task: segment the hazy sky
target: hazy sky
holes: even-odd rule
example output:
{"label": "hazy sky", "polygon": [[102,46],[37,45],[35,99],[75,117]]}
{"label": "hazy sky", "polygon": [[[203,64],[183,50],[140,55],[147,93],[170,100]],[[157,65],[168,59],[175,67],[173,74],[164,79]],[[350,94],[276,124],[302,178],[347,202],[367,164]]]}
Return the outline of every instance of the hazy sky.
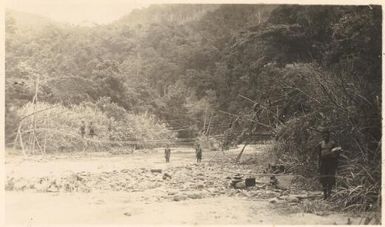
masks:
{"label": "hazy sky", "polygon": [[85,21],[101,24],[108,23],[121,17],[129,13],[133,9],[147,6],[151,4],[151,0],[5,0],[6,8],[8,8],[16,10],[35,14],[51,18],[57,21],[79,24]]}
{"label": "hazy sky", "polygon": [[226,3],[237,2],[237,0],[5,0],[5,4],[6,8],[17,10],[51,18],[57,21],[79,24],[85,21],[103,24],[111,22],[131,12],[132,9],[146,7],[152,4],[171,3],[215,3],[222,2]]}
{"label": "hazy sky", "polygon": [[129,13],[132,9],[145,7],[151,4],[162,3],[203,3],[254,3],[261,2],[280,3],[284,2],[291,3],[297,3],[302,1],[302,3],[313,4],[318,3],[337,4],[348,3],[352,4],[377,3],[383,0],[340,0],[338,1],[332,0],[255,0],[5,0],[6,8],[10,8],[16,10],[35,14],[51,18],[57,21],[79,24],[77,23],[90,22],[101,24],[109,23]]}

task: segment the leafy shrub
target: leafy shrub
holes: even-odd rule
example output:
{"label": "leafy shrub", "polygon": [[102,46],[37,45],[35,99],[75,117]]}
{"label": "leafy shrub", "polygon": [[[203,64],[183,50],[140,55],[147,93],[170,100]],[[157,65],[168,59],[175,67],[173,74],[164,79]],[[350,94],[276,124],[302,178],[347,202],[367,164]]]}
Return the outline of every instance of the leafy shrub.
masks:
{"label": "leafy shrub", "polygon": [[[88,102],[84,102],[79,105],[73,105],[68,107],[58,104],[54,105],[45,103],[38,103],[35,107],[32,103],[28,103],[18,110],[18,116],[26,116],[38,110],[46,110],[24,119],[21,123],[21,131],[23,136],[23,140],[26,146],[31,146],[33,142],[27,139],[31,137],[33,130],[34,123],[38,143],[36,145],[47,151],[70,150],[81,150],[91,144],[99,149],[97,150],[126,147],[137,147],[141,144],[145,144],[149,146],[154,146],[172,141],[175,135],[167,129],[166,125],[157,121],[154,116],[147,114],[142,114],[136,115],[128,113],[122,108],[113,103],[108,100],[103,100],[95,104]],[[80,130],[82,120],[88,125],[92,121],[96,135],[93,139],[86,135],[86,140],[81,139]]]}
{"label": "leafy shrub", "polygon": [[[359,208],[365,210],[371,208],[378,199],[380,193],[381,171],[381,145],[380,141],[381,135],[381,123],[380,112],[374,99],[368,99],[364,98],[367,92],[366,88],[362,86],[361,81],[355,81],[346,74],[320,73],[317,67],[298,66],[297,70],[303,67],[303,71],[313,75],[305,78],[306,83],[296,83],[294,76],[292,86],[299,90],[306,91],[312,90],[307,101],[309,108],[307,112],[291,118],[276,128],[277,142],[272,151],[279,157],[291,166],[291,171],[300,174],[313,176],[318,174],[317,155],[315,151],[316,146],[321,140],[318,130],[321,127],[328,127],[332,133],[332,138],[345,149],[339,160],[338,180],[337,185],[338,193],[333,196],[337,203],[346,208]],[[352,81],[350,83],[341,83],[340,79]]]}

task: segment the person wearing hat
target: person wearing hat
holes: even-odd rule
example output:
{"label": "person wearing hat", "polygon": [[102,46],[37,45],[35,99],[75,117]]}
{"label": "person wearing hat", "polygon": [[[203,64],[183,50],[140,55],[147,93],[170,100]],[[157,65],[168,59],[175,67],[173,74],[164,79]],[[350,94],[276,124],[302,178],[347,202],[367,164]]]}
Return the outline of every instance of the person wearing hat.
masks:
{"label": "person wearing hat", "polygon": [[324,127],[321,131],[322,136],[322,140],[318,146],[319,164],[320,177],[320,181],[322,185],[324,194],[324,199],[330,197],[332,189],[335,184],[335,176],[337,168],[337,164],[339,154],[342,150],[342,148],[337,146],[335,142],[330,139],[330,131]]}

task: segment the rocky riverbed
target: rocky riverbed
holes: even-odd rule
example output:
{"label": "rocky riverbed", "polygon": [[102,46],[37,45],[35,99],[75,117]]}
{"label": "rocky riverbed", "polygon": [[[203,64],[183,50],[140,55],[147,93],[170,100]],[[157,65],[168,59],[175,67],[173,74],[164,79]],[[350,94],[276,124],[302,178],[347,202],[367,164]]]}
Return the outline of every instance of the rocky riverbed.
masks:
{"label": "rocky riverbed", "polygon": [[[25,158],[19,157],[6,157],[6,220],[10,223],[22,223],[31,222],[31,218],[36,223],[68,223],[69,219],[76,223],[135,223],[210,224],[222,223],[227,224],[321,224],[345,224],[349,221],[359,223],[361,218],[351,217],[347,214],[338,214],[327,211],[329,204],[320,200],[321,192],[309,192],[301,190],[291,183],[294,176],[282,176],[278,178],[279,186],[271,184],[269,176],[260,175],[267,166],[261,164],[268,145],[261,145],[257,147],[250,146],[243,158],[245,164],[237,164],[233,162],[238,150],[234,149],[224,155],[217,152],[206,152],[203,163],[194,163],[194,154],[192,150],[174,148],[171,163],[164,163],[162,152],[140,153],[122,156],[113,156],[101,153],[93,155],[67,155]],[[255,178],[256,184],[250,187],[241,185],[235,188],[231,185],[235,176],[244,179],[250,177]],[[85,220],[84,215],[95,214],[106,208],[110,208],[100,221],[90,218]],[[311,210],[305,208],[316,202],[321,211],[306,213]],[[169,212],[180,212],[184,208],[182,217],[167,216]],[[57,219],[52,220],[42,213],[46,210]],[[300,215],[313,217],[309,219],[296,219],[294,215]],[[217,206],[233,207],[233,209],[214,208]],[[285,218],[270,219],[269,214],[273,217],[277,215]],[[165,212],[165,216],[156,216],[160,211]],[[37,204],[42,208],[36,210],[32,204]],[[50,209],[51,203],[56,204],[57,208]],[[75,206],[66,207],[71,201]],[[190,216],[201,215],[195,219]],[[78,209],[87,209],[85,213]],[[146,219],[146,215],[154,218]],[[254,162],[250,160],[260,158]],[[206,211],[204,215],[199,213]],[[214,215],[206,215],[210,212]]]}

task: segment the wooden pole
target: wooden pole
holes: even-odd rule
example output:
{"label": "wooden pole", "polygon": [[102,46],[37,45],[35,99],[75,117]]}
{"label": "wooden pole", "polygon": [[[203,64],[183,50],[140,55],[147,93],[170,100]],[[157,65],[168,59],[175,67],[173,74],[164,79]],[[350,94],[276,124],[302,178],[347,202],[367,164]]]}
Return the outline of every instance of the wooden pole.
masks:
{"label": "wooden pole", "polygon": [[19,139],[20,145],[22,149],[23,155],[26,156],[26,154],[24,146],[22,137],[22,133],[19,134],[20,140]]}
{"label": "wooden pole", "polygon": [[56,106],[52,107],[51,107],[36,111],[30,114],[23,116],[19,122],[18,131],[17,129],[17,134],[14,141],[14,149],[16,149],[16,146],[19,139],[19,145],[22,146],[22,151],[24,155],[26,155],[25,148],[24,144],[22,140],[22,136],[21,129],[23,121],[29,117],[33,116],[38,113],[49,110],[50,109],[56,108]]}
{"label": "wooden pole", "polygon": [[205,132],[206,128],[207,117],[207,113],[208,107],[206,107],[204,116],[204,120],[203,127],[202,131]]}
{"label": "wooden pole", "polygon": [[235,161],[235,162],[239,162],[243,153],[245,149],[248,144],[247,142],[246,142],[243,147],[239,154],[238,155]]}
{"label": "wooden pole", "polygon": [[[43,149],[43,153],[46,154],[46,148],[47,138],[47,134],[48,133],[44,132],[44,140]],[[45,118],[44,121],[44,126],[47,127],[47,120],[49,117],[49,113],[47,113]]]}
{"label": "wooden pole", "polygon": [[[37,144],[41,152],[42,152],[40,144],[39,145],[38,140],[37,138],[35,129],[36,127],[36,116],[37,115],[33,114],[32,126],[33,130],[32,135],[31,135],[33,139],[32,146],[32,152],[34,155],[35,151],[35,144]],[[38,100],[38,96],[39,84],[40,75],[38,73],[36,77],[35,93],[33,101],[33,113],[37,112],[36,111],[36,108]]]}

